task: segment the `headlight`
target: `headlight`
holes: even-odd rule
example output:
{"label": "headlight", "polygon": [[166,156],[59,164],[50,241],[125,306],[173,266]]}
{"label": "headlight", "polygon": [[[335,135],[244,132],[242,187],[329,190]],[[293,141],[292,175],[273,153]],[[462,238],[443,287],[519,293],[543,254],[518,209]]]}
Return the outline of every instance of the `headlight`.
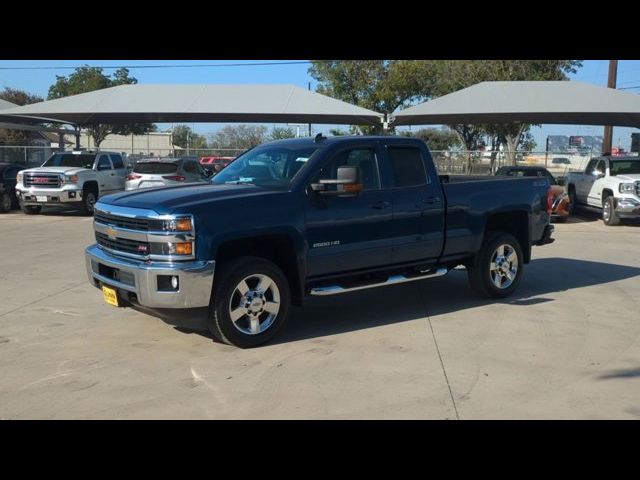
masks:
{"label": "headlight", "polygon": [[193,255],[193,246],[192,242],[181,242],[179,243],[157,243],[151,244],[151,254],[160,255]]}
{"label": "headlight", "polygon": [[23,179],[23,173],[21,172],[19,172],[16,177],[17,183],[22,183]]}
{"label": "headlight", "polygon": [[75,184],[78,183],[79,179],[80,178],[76,175],[65,175],[64,178],[64,182],[67,183],[71,183]]}
{"label": "headlight", "polygon": [[179,218],[167,220],[162,220],[161,223],[162,227],[160,228],[164,231],[181,232],[193,231],[193,223],[191,217],[183,217]]}
{"label": "headlight", "polygon": [[633,183],[623,183],[619,185],[619,192],[622,193],[627,193],[631,194],[635,193],[635,184]]}

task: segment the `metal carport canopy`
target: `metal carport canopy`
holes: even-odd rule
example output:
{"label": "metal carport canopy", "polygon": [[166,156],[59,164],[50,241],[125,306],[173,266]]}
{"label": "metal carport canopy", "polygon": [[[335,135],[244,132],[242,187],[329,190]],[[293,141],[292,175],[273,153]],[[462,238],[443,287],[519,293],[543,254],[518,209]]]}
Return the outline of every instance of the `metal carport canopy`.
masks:
{"label": "metal carport canopy", "polygon": [[394,114],[392,122],[393,126],[406,125],[485,123],[504,123],[519,122],[539,124],[608,125],[617,126],[640,127],[640,95],[633,94],[613,89],[572,81],[498,81],[494,82],[484,82],[406,109]]}
{"label": "metal carport canopy", "polygon": [[138,84],[118,86],[1,111],[5,115],[16,115],[34,118],[51,118],[82,125],[93,123],[109,123],[114,124],[156,122],[163,123],[186,122],[234,122],[295,123],[381,125],[383,116],[373,111],[331,98],[293,85],[265,84],[257,85],[188,84]]}

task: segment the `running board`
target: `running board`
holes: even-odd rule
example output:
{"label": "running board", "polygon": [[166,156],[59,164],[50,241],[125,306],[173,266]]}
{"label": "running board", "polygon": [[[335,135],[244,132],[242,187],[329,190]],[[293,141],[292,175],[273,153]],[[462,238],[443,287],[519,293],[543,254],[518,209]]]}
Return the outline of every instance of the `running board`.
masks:
{"label": "running board", "polygon": [[378,283],[367,284],[350,287],[345,287],[338,285],[332,285],[313,288],[310,291],[310,295],[315,296],[326,296],[340,294],[355,291],[378,287],[398,284],[442,276],[448,273],[448,269],[444,267],[440,267],[434,272],[413,277],[409,277],[404,275],[395,275],[388,277],[386,281]]}

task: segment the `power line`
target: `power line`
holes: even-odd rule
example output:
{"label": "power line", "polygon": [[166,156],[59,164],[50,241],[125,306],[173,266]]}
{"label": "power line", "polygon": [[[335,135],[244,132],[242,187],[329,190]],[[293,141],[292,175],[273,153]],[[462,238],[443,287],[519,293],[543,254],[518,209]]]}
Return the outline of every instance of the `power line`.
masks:
{"label": "power line", "polygon": [[75,69],[81,67],[91,68],[114,69],[120,68],[135,69],[164,68],[202,68],[225,67],[248,66],[264,66],[285,65],[310,64],[310,61],[288,61],[286,62],[261,62],[239,63],[215,64],[198,64],[176,65],[127,65],[105,66],[91,66],[87,65],[77,66],[41,66],[37,67],[33,66],[25,67],[0,67],[0,70],[48,70],[71,69]]}
{"label": "power line", "polygon": [[634,86],[622,87],[618,88],[618,90],[635,89],[640,88],[640,85],[636,85]]}

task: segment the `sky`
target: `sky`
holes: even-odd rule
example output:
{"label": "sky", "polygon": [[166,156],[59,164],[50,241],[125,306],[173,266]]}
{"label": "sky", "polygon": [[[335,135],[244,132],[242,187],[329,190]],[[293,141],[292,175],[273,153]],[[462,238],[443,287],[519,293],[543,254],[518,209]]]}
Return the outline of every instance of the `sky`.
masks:
{"label": "sky", "polygon": [[[279,83],[294,84],[306,89],[311,82],[311,88],[315,89],[316,83],[308,73],[309,64],[265,65],[247,65],[252,63],[275,62],[279,60],[226,60],[222,61],[210,60],[128,60],[124,61],[112,60],[32,60],[26,61],[0,60],[0,88],[9,87],[21,89],[46,98],[49,86],[55,82],[57,75],[67,75],[73,72],[74,67],[85,65],[103,67],[106,74],[112,74],[119,66],[134,66],[130,71],[130,75],[136,77],[140,83]],[[602,135],[603,128],[595,126],[544,125],[531,131],[537,144],[537,150],[544,150],[546,135]],[[576,74],[572,75],[570,79],[603,86],[607,85],[608,67],[608,60],[586,60]],[[618,88],[628,88],[624,91],[640,94],[640,88],[627,87],[640,87],[640,60],[620,60],[618,67]],[[621,146],[628,150],[630,145],[630,134],[639,130],[628,128],[614,128],[613,139],[614,146]],[[220,124],[189,124],[194,131],[200,134],[212,133],[224,125]],[[332,126],[324,126],[316,125],[313,131],[327,133]],[[147,68],[155,65],[170,65],[176,67],[164,68]],[[15,69],[15,67],[40,67],[43,69]],[[240,64],[237,66],[212,66],[212,65]],[[160,124],[161,130],[171,125]],[[135,66],[145,66],[146,68],[135,68]]]}

